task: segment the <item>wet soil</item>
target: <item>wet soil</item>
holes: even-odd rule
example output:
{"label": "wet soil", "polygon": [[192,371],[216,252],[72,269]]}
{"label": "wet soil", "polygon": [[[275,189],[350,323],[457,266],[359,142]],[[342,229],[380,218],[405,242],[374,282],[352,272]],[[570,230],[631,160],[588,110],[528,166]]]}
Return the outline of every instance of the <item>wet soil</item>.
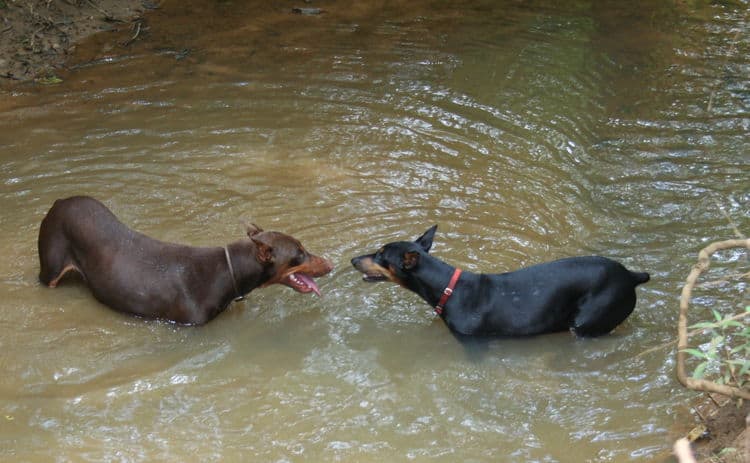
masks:
{"label": "wet soil", "polygon": [[144,11],[157,8],[159,6],[143,0],[0,0],[0,83],[35,80],[50,83],[57,82],[56,73],[76,50],[76,46],[82,39],[99,32],[119,32],[137,31],[140,19]]}

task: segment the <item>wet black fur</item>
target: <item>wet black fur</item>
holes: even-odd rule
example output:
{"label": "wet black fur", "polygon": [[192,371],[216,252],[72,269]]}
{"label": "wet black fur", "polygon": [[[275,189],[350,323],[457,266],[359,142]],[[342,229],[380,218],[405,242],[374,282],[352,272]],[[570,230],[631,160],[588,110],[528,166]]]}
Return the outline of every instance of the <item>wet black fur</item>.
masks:
{"label": "wet black fur", "polygon": [[[636,302],[635,286],[649,281],[649,274],[644,272],[632,272],[616,261],[601,256],[582,256],[562,259],[500,274],[477,274],[464,271],[440,316],[456,335],[523,336],[562,331],[571,329],[579,336],[597,336],[609,333],[632,313]],[[448,284],[455,268],[429,254],[437,226],[433,226],[414,242],[403,241],[388,243],[377,252],[353,258],[353,266],[365,274],[365,281],[379,281],[389,279],[416,293],[433,307],[437,304],[444,289]]]}

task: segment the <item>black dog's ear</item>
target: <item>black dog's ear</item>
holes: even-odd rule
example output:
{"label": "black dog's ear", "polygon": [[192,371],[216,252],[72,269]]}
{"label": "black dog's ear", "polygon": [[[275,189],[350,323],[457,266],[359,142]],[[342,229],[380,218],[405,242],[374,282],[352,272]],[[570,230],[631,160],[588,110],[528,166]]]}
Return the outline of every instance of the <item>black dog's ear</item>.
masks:
{"label": "black dog's ear", "polygon": [[402,260],[402,264],[403,270],[412,270],[419,262],[419,253],[415,251],[411,251],[405,253]]}
{"label": "black dog's ear", "polygon": [[437,229],[437,225],[430,228],[421,236],[415,240],[416,244],[420,245],[425,252],[429,252],[432,245],[434,236]]}

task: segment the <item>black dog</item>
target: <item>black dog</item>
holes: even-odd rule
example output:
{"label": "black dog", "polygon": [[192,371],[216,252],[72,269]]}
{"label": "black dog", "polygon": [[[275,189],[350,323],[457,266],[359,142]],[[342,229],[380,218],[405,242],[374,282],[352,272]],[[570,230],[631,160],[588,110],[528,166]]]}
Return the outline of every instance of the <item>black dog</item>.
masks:
{"label": "black dog", "polygon": [[364,274],[363,280],[370,282],[390,280],[416,293],[432,306],[455,334],[466,335],[524,336],[572,329],[579,336],[596,336],[609,333],[630,315],[636,303],[635,287],[650,280],[649,273],[632,272],[616,261],[598,256],[571,257],[502,274],[475,274],[458,269],[429,255],[437,225],[433,226],[414,242],[394,242],[387,244],[375,253],[352,258],[353,266]]}

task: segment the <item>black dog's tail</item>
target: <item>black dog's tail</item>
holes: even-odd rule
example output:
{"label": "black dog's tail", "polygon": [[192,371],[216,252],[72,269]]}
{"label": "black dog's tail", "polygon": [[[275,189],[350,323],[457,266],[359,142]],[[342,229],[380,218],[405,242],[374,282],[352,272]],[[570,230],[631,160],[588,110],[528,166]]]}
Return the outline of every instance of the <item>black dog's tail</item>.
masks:
{"label": "black dog's tail", "polygon": [[637,285],[642,284],[647,282],[650,280],[650,276],[648,273],[644,272],[634,272],[630,271],[631,275],[633,278],[636,286]]}

